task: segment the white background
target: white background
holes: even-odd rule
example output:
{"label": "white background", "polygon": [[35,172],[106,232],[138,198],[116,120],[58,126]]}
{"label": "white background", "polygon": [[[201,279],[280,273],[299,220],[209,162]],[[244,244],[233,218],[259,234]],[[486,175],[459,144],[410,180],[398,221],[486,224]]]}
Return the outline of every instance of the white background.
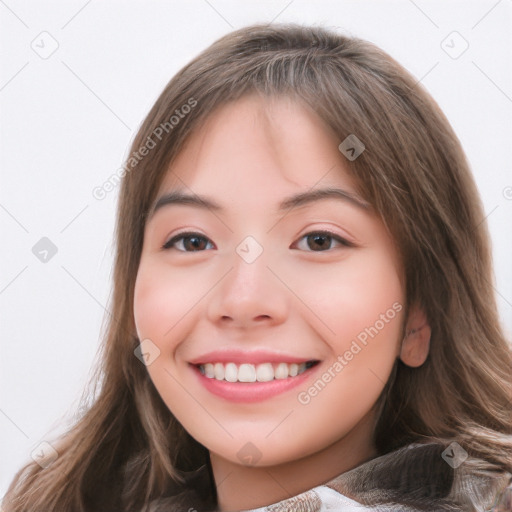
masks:
{"label": "white background", "polygon": [[[100,201],[91,192],[120,167],[139,124],[171,76],[205,47],[227,32],[255,22],[294,22],[323,25],[375,42],[411,71],[433,95],[450,120],[466,151],[482,195],[493,241],[497,297],[502,321],[509,335],[512,330],[512,149],[512,75],[511,66],[512,0],[476,0],[314,1],[309,0],[257,1],[209,0],[171,1],[47,1],[0,0],[1,67],[0,74],[1,164],[0,209],[1,245],[0,300],[1,320],[0,359],[0,497],[16,471],[39,443],[64,429],[64,417],[71,417],[86,383],[99,342],[111,284],[112,244],[117,188]],[[45,264],[35,257],[31,248],[44,236],[57,245],[58,253]],[[455,60],[440,47],[444,39],[456,53],[464,42],[451,32],[457,31],[470,46]],[[31,47],[51,49],[52,37],[59,44],[56,52],[44,60]]]}

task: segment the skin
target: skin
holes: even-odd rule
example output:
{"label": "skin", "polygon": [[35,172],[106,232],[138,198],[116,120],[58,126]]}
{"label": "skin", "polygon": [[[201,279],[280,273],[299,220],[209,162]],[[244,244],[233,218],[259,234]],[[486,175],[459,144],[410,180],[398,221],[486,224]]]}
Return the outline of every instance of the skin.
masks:
{"label": "skin", "polygon": [[[406,329],[419,329],[403,341],[404,309],[398,312],[308,404],[298,402],[298,393],[305,391],[347,351],[355,338],[395,304],[405,305],[402,271],[393,241],[375,211],[338,199],[324,199],[279,213],[276,205],[293,194],[332,186],[356,195],[357,189],[346,168],[346,160],[338,149],[339,141],[313,113],[289,99],[264,100],[257,96],[249,96],[217,109],[199,131],[195,132],[172,164],[157,196],[177,189],[213,199],[223,207],[215,212],[190,205],[166,205],[148,219],[134,297],[135,322],[139,340],[150,339],[161,352],[148,367],[149,374],[166,405],[194,438],[209,449],[221,510],[238,510],[269,505],[319,485],[375,456],[372,435],[375,423],[375,405],[397,357],[414,367],[422,364],[427,356],[430,331],[421,309],[412,306]],[[188,362],[210,351],[227,348],[246,350],[263,349],[320,361],[303,385],[259,403],[234,403],[214,395],[203,386]],[[246,263],[235,249],[250,234],[264,250],[253,263]],[[189,230],[207,238],[200,250],[192,251],[189,238],[166,250],[161,247],[176,234]],[[354,245],[346,246],[329,237],[321,250],[308,235],[326,229]],[[255,457],[252,466],[236,455],[244,447]]]}

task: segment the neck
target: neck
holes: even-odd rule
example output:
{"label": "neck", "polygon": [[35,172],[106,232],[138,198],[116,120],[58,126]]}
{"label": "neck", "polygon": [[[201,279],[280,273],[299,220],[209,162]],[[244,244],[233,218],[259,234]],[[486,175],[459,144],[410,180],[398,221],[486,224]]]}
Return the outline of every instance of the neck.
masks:
{"label": "neck", "polygon": [[230,512],[263,507],[290,498],[329,481],[375,456],[376,452],[372,442],[373,422],[371,417],[365,417],[344,437],[320,451],[306,457],[277,465],[261,467],[244,466],[210,452],[210,459],[216,484],[219,510],[223,512]]}

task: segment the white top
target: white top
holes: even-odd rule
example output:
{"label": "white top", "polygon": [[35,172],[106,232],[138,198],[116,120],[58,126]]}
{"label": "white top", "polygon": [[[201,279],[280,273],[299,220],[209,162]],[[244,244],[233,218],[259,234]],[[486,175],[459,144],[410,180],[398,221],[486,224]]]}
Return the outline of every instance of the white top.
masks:
{"label": "white top", "polygon": [[293,510],[295,512],[325,512],[329,511],[344,512],[361,512],[375,510],[367,507],[341,494],[335,490],[322,485],[292,498],[284,500],[278,503],[264,507],[248,510],[245,512],[289,512]]}

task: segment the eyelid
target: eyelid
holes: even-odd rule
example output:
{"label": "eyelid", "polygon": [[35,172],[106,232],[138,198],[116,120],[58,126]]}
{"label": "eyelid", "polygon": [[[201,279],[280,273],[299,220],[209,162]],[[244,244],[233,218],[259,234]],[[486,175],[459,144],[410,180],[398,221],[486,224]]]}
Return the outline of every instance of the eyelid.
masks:
{"label": "eyelid", "polygon": [[[315,235],[327,235],[338,242],[344,247],[356,247],[355,243],[351,241],[346,237],[328,229],[311,229],[296,239],[298,240],[292,244],[295,245],[304,238],[308,236]],[[306,252],[331,252],[332,250],[320,251],[303,251]]]}
{"label": "eyelid", "polygon": [[[195,237],[202,238],[206,240],[213,245],[215,245],[211,239],[207,236],[200,232],[196,231],[192,231],[188,230],[188,231],[179,232],[173,235],[167,239],[164,243],[161,248],[163,250],[169,250],[173,248],[172,246],[178,241],[183,238],[190,237]],[[202,251],[185,251],[177,250],[180,252],[204,252]]]}

